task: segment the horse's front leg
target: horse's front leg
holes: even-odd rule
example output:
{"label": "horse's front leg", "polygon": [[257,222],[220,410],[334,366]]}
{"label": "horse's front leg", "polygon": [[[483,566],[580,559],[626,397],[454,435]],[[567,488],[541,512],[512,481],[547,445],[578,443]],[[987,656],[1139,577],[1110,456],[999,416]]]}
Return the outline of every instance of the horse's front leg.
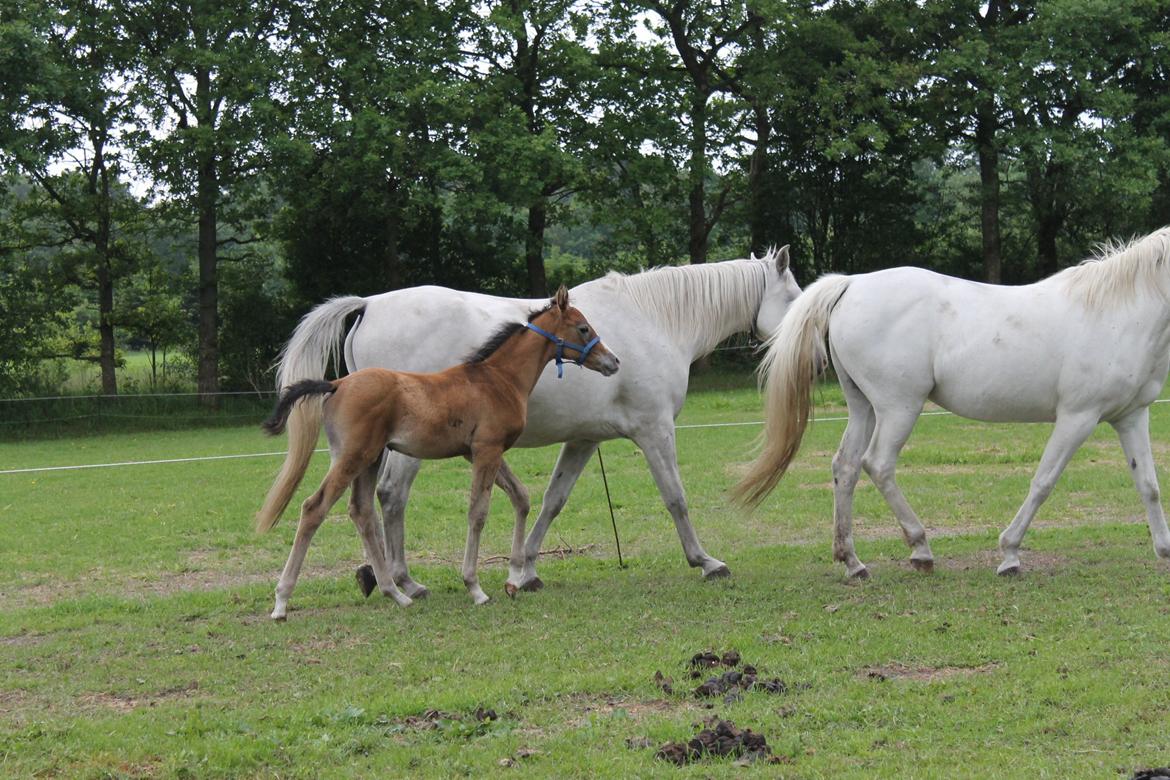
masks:
{"label": "horse's front leg", "polygon": [[710,556],[701,545],[690,519],[685,494],[678,467],[673,422],[668,420],[665,424],[634,438],[635,443],[642,449],[653,477],[663,500],[674,521],[688,563],[693,567],[701,567],[704,578],[710,579],[730,576],[730,570],[723,562]]}
{"label": "horse's front leg", "polygon": [[1031,483],[1029,493],[1010,525],[1000,535],[999,542],[1003,560],[997,570],[1000,575],[1016,575],[1020,570],[1019,547],[1026,532],[1039,507],[1047,498],[1060,475],[1075,452],[1096,427],[1099,417],[1095,414],[1074,415],[1058,416],[1052,433],[1047,443],[1039,465]]}
{"label": "horse's front leg", "polygon": [[522,582],[523,570],[525,560],[524,547],[526,523],[530,508],[530,498],[526,488],[510,469],[505,461],[501,460],[495,483],[505,492],[512,504],[515,514],[515,520],[509,566],[509,576],[505,585],[505,590],[509,596],[514,596],[519,589]]}
{"label": "horse's front leg", "polygon": [[1149,433],[1149,407],[1144,407],[1113,423],[1124,451],[1138,492],[1146,508],[1148,524],[1156,555],[1164,559],[1170,558],[1170,532],[1160,500],[1160,492],[1151,449]]}
{"label": "horse's front leg", "polygon": [[462,569],[463,580],[474,602],[478,605],[488,602],[489,598],[479,585],[477,569],[480,538],[490,506],[490,496],[492,487],[502,462],[502,449],[497,447],[489,449],[477,449],[472,456],[473,471],[468,520],[468,533]]}
{"label": "horse's front leg", "polygon": [[524,545],[522,569],[518,577],[510,573],[509,583],[514,584],[519,590],[534,591],[543,587],[543,583],[537,575],[536,566],[544,538],[553,521],[564,507],[572,490],[584,467],[598,447],[597,442],[571,441],[564,444],[557,460],[552,476],[544,494],[540,511],[533,528]]}

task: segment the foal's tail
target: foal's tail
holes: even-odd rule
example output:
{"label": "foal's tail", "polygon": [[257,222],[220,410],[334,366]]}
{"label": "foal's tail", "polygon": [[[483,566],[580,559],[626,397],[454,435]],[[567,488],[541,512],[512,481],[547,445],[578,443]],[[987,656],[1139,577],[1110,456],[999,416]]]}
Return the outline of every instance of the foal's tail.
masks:
{"label": "foal's tail", "polygon": [[797,298],[768,342],[768,351],[758,370],[763,386],[765,422],[762,451],[750,465],[747,475],[732,489],[736,502],[755,507],[772,491],[796,455],[811,415],[811,392],[814,381],[827,363],[827,339],[830,314],[850,283],[850,277],[835,274],[822,277]]}
{"label": "foal's tail", "polygon": [[[283,349],[277,365],[277,389],[287,388],[303,380],[323,380],[330,363],[338,370],[343,340],[350,317],[363,314],[367,301],[363,297],[343,296],[330,299],[316,307],[303,317]],[[282,431],[286,420],[289,433],[289,450],[280,472],[257,517],[257,531],[265,531],[274,526],[303,476],[319,435],[322,411],[321,402],[310,399],[293,406],[290,400],[281,415],[281,404],[289,397],[284,394],[272,418],[263,425],[272,434]]]}
{"label": "foal's tail", "polygon": [[[284,463],[262,506],[256,517],[256,528],[258,532],[268,531],[276,524],[282,512],[287,506],[306,471],[317,441],[318,426],[289,428],[289,447]],[[283,431],[295,404],[299,408],[305,406],[306,402],[297,403],[303,399],[332,393],[336,388],[333,382],[316,379],[306,379],[296,383],[282,393],[272,414],[261,426],[269,435],[276,435]],[[319,420],[321,403],[314,403]]]}

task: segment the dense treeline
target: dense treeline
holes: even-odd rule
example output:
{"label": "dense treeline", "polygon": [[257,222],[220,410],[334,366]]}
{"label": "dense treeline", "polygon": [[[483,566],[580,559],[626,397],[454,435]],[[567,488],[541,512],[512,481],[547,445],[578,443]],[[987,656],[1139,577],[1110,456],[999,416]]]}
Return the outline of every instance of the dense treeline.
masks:
{"label": "dense treeline", "polygon": [[102,365],[102,392],[115,393],[117,352],[128,345],[186,354],[200,391],[267,384],[267,367],[298,315],[326,296],[430,283],[533,296],[605,270],[721,259],[789,242],[802,283],[828,270],[856,272],[905,263],[1007,284],[1031,281],[1077,260],[1095,241],[1147,231],[1170,221],[1170,1],[1160,0],[751,2],[380,0],[218,0],[0,0],[0,393],[41,390],[49,356],[85,357]]}

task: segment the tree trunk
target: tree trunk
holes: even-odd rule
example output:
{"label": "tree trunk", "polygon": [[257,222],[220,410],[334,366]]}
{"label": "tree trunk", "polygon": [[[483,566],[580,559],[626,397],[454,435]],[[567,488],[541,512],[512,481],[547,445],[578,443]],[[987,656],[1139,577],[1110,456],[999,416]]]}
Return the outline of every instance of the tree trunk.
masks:
{"label": "tree trunk", "polygon": [[529,207],[526,240],[526,263],[529,286],[529,293],[532,297],[541,298],[548,296],[548,284],[543,259],[543,247],[547,216],[547,201],[542,195]]}
{"label": "tree trunk", "polygon": [[399,181],[397,177],[390,176],[388,182],[389,206],[386,222],[386,239],[383,254],[385,288],[390,290],[402,288],[403,284],[402,272],[399,253],[401,204],[399,194]]}
{"label": "tree trunk", "polygon": [[692,103],[692,128],[689,171],[689,253],[691,265],[706,262],[708,230],[705,207],[705,183],[707,171],[707,158],[706,154],[707,136],[706,129],[708,93],[696,88]]}
{"label": "tree trunk", "polygon": [[981,226],[984,273],[984,280],[990,283],[1000,283],[1002,278],[1002,257],[999,219],[1000,189],[998,170],[998,152],[995,135],[996,125],[993,98],[989,98],[980,103],[977,114],[975,136],[980,174]]}
{"label": "tree trunk", "polygon": [[102,395],[117,395],[116,360],[113,320],[113,285],[108,254],[108,235],[99,236],[97,274],[98,292],[100,359]]}
{"label": "tree trunk", "polygon": [[749,163],[748,188],[749,211],[748,218],[750,234],[750,251],[759,255],[767,251],[770,240],[766,209],[767,199],[765,193],[768,159],[767,150],[771,133],[771,125],[767,107],[757,101],[753,106],[754,123],[757,141]]}
{"label": "tree trunk", "polygon": [[[214,407],[218,405],[217,394],[219,390],[218,361],[217,201],[218,197],[218,181],[217,160],[212,138],[205,138],[199,143],[197,176],[198,248],[199,281],[198,286],[198,344],[197,387],[200,403],[205,406]],[[214,131],[210,94],[210,72],[201,68],[196,75],[197,106],[200,110],[200,125],[210,134]]]}

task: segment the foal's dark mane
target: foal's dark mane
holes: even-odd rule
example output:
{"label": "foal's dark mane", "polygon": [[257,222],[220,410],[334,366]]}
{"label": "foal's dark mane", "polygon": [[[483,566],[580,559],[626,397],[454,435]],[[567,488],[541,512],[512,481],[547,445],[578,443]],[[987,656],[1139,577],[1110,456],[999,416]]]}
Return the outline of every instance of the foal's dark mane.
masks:
{"label": "foal's dark mane", "polygon": [[[511,337],[525,328],[524,323],[510,322],[500,326],[486,342],[464,359],[463,364],[474,364],[481,363],[501,347]],[[537,317],[551,309],[555,303],[551,302],[541,309],[530,311],[526,321],[531,322]]]}

